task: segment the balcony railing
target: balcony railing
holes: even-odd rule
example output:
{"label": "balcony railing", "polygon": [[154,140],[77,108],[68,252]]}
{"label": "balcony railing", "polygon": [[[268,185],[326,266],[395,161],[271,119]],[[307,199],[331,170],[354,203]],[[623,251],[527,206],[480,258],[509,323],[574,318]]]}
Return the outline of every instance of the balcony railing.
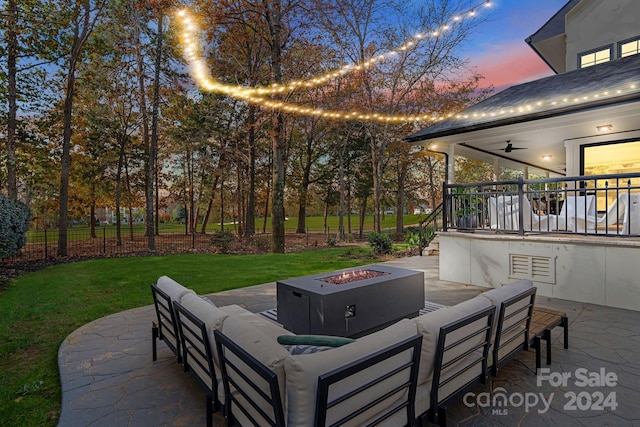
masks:
{"label": "balcony railing", "polygon": [[444,184],[444,230],[453,229],[464,231],[486,230],[513,234],[549,233],[636,237],[640,236],[640,173],[612,175],[597,175],[529,180],[521,178],[515,181],[488,182],[465,184]]}

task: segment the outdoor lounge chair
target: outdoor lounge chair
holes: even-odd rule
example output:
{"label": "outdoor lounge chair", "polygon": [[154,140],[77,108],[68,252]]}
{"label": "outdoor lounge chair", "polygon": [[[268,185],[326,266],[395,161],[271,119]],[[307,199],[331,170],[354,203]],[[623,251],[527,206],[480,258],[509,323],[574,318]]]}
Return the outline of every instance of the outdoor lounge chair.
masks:
{"label": "outdoor lounge chair", "polygon": [[597,226],[604,226],[608,233],[610,225],[621,225],[619,232],[621,234],[640,234],[640,194],[630,194],[625,192],[619,194],[617,198],[611,205],[605,214],[597,219]]}
{"label": "outdoor lounge chair", "polygon": [[[406,426],[412,426],[416,425],[415,398],[422,340],[422,335],[418,335],[381,350],[369,356],[356,361],[319,376],[318,381],[315,426],[320,427],[327,425],[342,425],[347,424],[355,418],[369,410],[385,400],[392,400],[402,395],[402,398],[376,415],[374,420],[368,419],[368,425],[375,425],[403,410],[406,414]],[[331,419],[332,407],[353,405],[352,414],[337,421]],[[406,360],[390,372],[376,370],[375,366],[385,364],[389,359],[402,357]],[[349,378],[358,376],[362,377],[363,373],[369,374],[366,381],[356,388],[345,388],[343,382]],[[395,379],[395,387],[384,386],[384,382],[389,382],[390,377]],[[367,396],[365,405],[356,403],[363,400],[360,396]]]}
{"label": "outdoor lounge chair", "polygon": [[567,196],[564,202],[561,210],[558,216],[558,223],[556,228],[559,230],[565,230],[580,233],[595,231],[597,219],[595,201],[595,195],[588,195],[586,196]]}
{"label": "outdoor lounge chair", "polygon": [[[190,370],[194,375],[196,379],[205,391],[206,395],[206,408],[207,426],[212,427],[213,423],[212,417],[214,412],[218,411],[219,407],[219,403],[217,397],[217,391],[218,383],[215,371],[213,353],[206,325],[197,315],[193,313],[178,302],[174,302],[175,311],[180,334],[184,366],[185,371]],[[198,296],[191,297],[201,299]],[[202,300],[203,304],[207,303]]]}
{"label": "outdoor lounge chair", "polygon": [[488,355],[495,312],[495,307],[491,306],[441,327],[439,332],[434,364],[431,394],[431,403],[429,411],[421,416],[422,421],[430,421],[442,426],[446,426],[446,413],[448,405],[455,402],[469,390],[481,383],[485,384],[488,374]]}
{"label": "outdoor lounge chair", "polygon": [[223,386],[225,391],[224,414],[227,426],[235,425],[239,420],[241,425],[268,426],[285,426],[285,418],[282,399],[277,374],[270,369],[217,329],[214,333]]}
{"label": "outdoor lounge chair", "polygon": [[182,362],[179,340],[179,334],[172,302],[171,297],[165,292],[159,288],[155,284],[151,284],[152,293],[157,317],[157,321],[152,326],[152,360],[157,361],[157,340],[161,338],[177,357],[178,363]]}
{"label": "outdoor lounge chair", "polygon": [[[491,349],[492,353],[491,362],[491,372],[493,376],[497,376],[499,369],[514,357],[522,350],[528,350],[530,339],[529,334],[533,309],[535,301],[536,287],[530,287],[529,289],[519,294],[500,302],[497,320],[494,327],[494,341]],[[491,299],[489,293],[499,291],[500,287],[495,290],[486,292],[482,295]],[[539,361],[539,355],[540,349],[538,345],[536,349],[537,355],[536,360]]]}

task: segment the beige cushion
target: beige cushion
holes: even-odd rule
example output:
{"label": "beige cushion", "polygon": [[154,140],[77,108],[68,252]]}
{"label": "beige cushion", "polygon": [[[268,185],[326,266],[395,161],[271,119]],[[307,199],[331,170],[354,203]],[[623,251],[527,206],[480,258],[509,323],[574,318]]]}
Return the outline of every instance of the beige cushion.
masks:
{"label": "beige cushion", "polygon": [[[430,380],[433,374],[434,362],[440,327],[444,326],[483,309],[492,306],[488,299],[476,297],[451,307],[442,308],[413,319],[417,327],[418,333],[423,334],[422,348],[418,378],[418,385]],[[462,330],[463,332],[474,326],[472,324]]]}
{"label": "beige cushion", "polygon": [[248,323],[256,327],[262,332],[270,337],[274,338],[274,339],[281,335],[294,335],[289,331],[288,331],[278,324],[259,314],[253,313],[237,305],[230,305],[219,308],[223,311],[231,316],[237,316],[243,319]]}
{"label": "beige cushion", "polygon": [[[324,352],[306,355],[291,356],[285,360],[287,400],[288,405],[287,424],[294,426],[313,426],[317,392],[317,381],[319,376],[378,351],[399,341],[416,335],[416,326],[411,320],[405,319],[387,328],[359,339],[355,342]],[[359,373],[332,387],[332,392],[342,394],[346,390],[350,390],[369,381],[373,377],[382,372],[389,372],[392,368],[409,360],[409,352],[405,352],[363,372]],[[400,382],[401,374],[390,378],[367,392],[348,401],[346,405],[337,405],[328,413],[327,424],[352,413],[352,409],[370,402],[383,390],[389,390]],[[371,410],[354,419],[349,425],[363,425],[384,407],[389,406],[404,396],[398,393]]]}
{"label": "beige cushion", "polygon": [[167,276],[161,276],[157,281],[156,286],[163,291],[170,297],[172,301],[176,301],[181,302],[182,297],[187,294],[195,294],[195,292],[183,286]]}
{"label": "beige cushion", "polygon": [[506,300],[512,297],[528,290],[533,287],[533,283],[529,280],[524,279],[508,284],[506,284],[500,287],[482,293],[478,296],[486,298],[495,306],[499,309],[501,303]]}
{"label": "beige cushion", "polygon": [[[507,318],[503,324],[502,330],[504,331],[508,329],[516,323],[523,323],[521,327],[501,335],[501,347],[499,350],[499,359],[501,359],[517,347],[524,345],[525,338],[524,331],[527,312],[523,311],[516,315],[510,315],[517,312],[529,303],[531,297],[526,297],[508,307],[504,317]],[[501,303],[513,297],[528,291],[533,287],[533,283],[529,280],[523,279],[483,293],[477,297],[485,298],[493,304],[496,308],[496,314],[492,331],[492,344],[490,349],[489,366],[493,366],[494,362],[493,357],[493,346],[496,337]],[[522,336],[507,344],[506,342],[516,335]]]}
{"label": "beige cushion", "polygon": [[[291,355],[285,348],[277,343],[276,338],[263,333],[259,327],[253,325],[241,316],[231,315],[225,319],[222,328],[222,333],[224,334],[277,375],[282,400],[284,405],[284,395],[285,379],[284,360]],[[242,369],[243,363],[231,355],[228,357],[233,360],[236,365],[240,367],[244,373],[268,395],[270,395],[268,384],[252,370],[247,367]],[[258,403],[263,410],[268,411],[268,406],[263,399],[247,385],[242,389],[251,396],[251,400]],[[233,413],[241,425],[252,425],[240,410],[236,408]],[[228,368],[228,374],[241,384],[245,381]],[[257,412],[250,410],[251,414],[262,424],[260,416]],[[244,399],[239,394],[238,399]]]}

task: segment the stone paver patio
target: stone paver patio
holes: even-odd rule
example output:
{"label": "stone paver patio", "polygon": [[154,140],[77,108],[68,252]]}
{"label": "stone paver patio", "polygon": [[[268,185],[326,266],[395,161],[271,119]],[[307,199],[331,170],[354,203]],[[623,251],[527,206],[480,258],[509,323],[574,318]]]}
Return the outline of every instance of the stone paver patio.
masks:
{"label": "stone paver patio", "polygon": [[[563,349],[561,328],[553,331],[553,364],[542,368],[550,368],[545,375],[535,376],[534,351],[524,352],[502,369],[496,378],[491,377],[487,384],[478,388],[448,410],[449,424],[455,426],[640,426],[640,312],[611,308],[590,304],[538,297],[537,305],[567,311],[570,323],[569,350]],[[161,342],[158,346],[158,360],[153,363],[151,355],[151,322],[155,317],[154,306],[150,305],[101,318],[71,333],[60,347],[58,357],[63,397],[59,426],[194,426],[205,425],[204,395],[190,373],[185,373],[168,348]],[[438,280],[438,256],[404,258],[388,262],[395,266],[425,271],[425,291],[427,300],[446,305],[452,305],[476,296],[483,288]],[[238,304],[254,312],[275,308],[276,286],[271,283],[208,295],[217,305]],[[215,415],[214,426],[223,426],[223,417]],[[171,276],[171,272],[159,272],[159,276],[165,274]]]}

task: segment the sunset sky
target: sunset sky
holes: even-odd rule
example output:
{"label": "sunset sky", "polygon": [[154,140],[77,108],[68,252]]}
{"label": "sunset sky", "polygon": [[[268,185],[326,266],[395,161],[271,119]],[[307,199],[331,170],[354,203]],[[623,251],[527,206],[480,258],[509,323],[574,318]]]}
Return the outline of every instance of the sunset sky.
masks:
{"label": "sunset sky", "polygon": [[464,54],[485,78],[481,85],[485,87],[493,84],[498,91],[512,85],[529,81],[554,74],[551,70],[527,44],[524,40],[533,34],[566,4],[568,0],[492,0],[492,12],[491,19],[480,26],[474,40]]}

